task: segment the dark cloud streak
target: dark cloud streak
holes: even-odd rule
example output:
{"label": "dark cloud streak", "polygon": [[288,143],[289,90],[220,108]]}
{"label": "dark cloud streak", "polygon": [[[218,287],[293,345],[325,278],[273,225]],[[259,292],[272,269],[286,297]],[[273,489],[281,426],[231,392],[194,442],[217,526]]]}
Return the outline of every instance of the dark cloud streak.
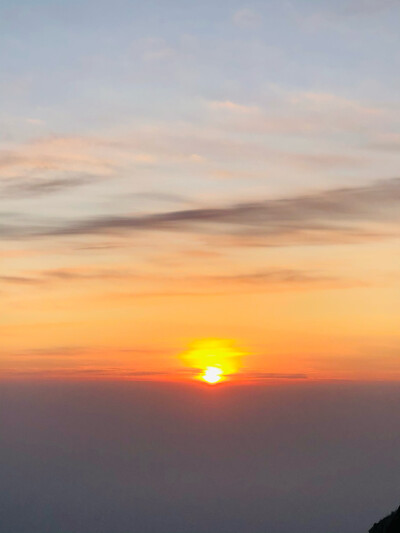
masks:
{"label": "dark cloud streak", "polygon": [[[374,240],[394,235],[394,230],[387,227],[399,223],[400,189],[400,178],[377,181],[368,185],[336,189],[310,194],[306,194],[280,199],[272,199],[236,204],[220,207],[190,209],[145,215],[107,216],[79,220],[73,223],[64,223],[58,226],[16,227],[3,227],[4,236],[35,237],[49,237],[122,234],[127,232],[148,231],[174,231],[244,237],[258,237],[276,244],[277,238],[282,240],[282,244],[291,244],[313,242],[326,244],[340,242]],[[369,224],[381,224],[380,230],[372,230]]]}
{"label": "dark cloud streak", "polygon": [[87,175],[80,175],[78,176],[74,176],[59,178],[44,179],[42,178],[10,178],[1,180],[1,195],[12,198],[41,196],[42,195],[53,194],[85,185],[91,183],[97,179],[96,177]]}

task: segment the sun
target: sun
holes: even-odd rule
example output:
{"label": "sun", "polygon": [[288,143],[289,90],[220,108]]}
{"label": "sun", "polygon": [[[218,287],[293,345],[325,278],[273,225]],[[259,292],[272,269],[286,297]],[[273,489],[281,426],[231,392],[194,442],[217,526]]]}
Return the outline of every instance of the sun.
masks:
{"label": "sun", "polygon": [[227,339],[213,338],[206,338],[193,341],[187,351],[181,355],[182,361],[188,366],[193,369],[193,378],[211,384],[215,384],[231,380],[233,375],[237,373],[241,365],[242,358],[245,354],[237,347],[235,341]]}
{"label": "sun", "polygon": [[210,384],[214,384],[219,382],[222,379],[223,371],[221,368],[210,366],[211,367],[207,367],[201,377],[203,380]]}

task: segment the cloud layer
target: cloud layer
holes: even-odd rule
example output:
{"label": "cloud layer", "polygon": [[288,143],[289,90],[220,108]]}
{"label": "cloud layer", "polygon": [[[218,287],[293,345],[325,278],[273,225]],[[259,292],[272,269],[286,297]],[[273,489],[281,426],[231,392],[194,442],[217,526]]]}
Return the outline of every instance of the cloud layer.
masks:
{"label": "cloud layer", "polygon": [[49,237],[103,235],[150,231],[191,232],[251,239],[256,238],[262,239],[265,244],[282,245],[302,243],[316,243],[325,244],[347,242],[360,242],[398,235],[400,196],[400,178],[379,181],[363,186],[341,188],[310,194],[299,195],[286,198],[270,199],[228,205],[221,207],[209,207],[154,213],[147,215],[103,216],[92,218],[84,218],[71,222],[55,222],[50,223],[38,220],[36,224],[26,226],[22,224],[14,225],[3,225],[2,230],[3,237]]}

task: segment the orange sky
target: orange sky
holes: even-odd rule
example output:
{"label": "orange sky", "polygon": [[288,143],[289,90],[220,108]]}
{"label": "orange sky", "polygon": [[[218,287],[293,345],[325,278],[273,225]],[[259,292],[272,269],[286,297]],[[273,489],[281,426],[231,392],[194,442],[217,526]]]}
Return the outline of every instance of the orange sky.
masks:
{"label": "orange sky", "polygon": [[147,235],[149,248],[142,245],[140,256],[128,237],[114,249],[95,251],[76,251],[84,241],[81,237],[53,247],[43,241],[16,254],[16,246],[3,255],[2,263],[8,272],[3,278],[1,326],[1,369],[4,377],[48,376],[85,378],[90,377],[137,379],[188,379],[187,369],[180,356],[192,341],[210,337],[235,340],[247,353],[237,379],[269,379],[268,374],[286,375],[303,374],[310,379],[400,379],[398,313],[400,296],[391,243],[385,242],[288,249],[276,248],[237,249],[199,244],[186,236],[169,251],[157,247],[155,236]]}

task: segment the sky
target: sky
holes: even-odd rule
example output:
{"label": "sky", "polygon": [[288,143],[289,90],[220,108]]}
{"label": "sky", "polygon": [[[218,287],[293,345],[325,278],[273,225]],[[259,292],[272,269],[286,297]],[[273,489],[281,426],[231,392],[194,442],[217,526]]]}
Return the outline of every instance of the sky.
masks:
{"label": "sky", "polygon": [[233,379],[263,384],[281,380],[310,380],[395,381],[400,379],[399,289],[400,148],[400,2],[395,0],[243,1],[133,0],[3,1],[0,7],[0,179],[2,247],[0,253],[0,369],[2,380],[26,379],[188,381],[197,375],[183,355],[193,343],[203,339],[229,339],[244,355]]}

